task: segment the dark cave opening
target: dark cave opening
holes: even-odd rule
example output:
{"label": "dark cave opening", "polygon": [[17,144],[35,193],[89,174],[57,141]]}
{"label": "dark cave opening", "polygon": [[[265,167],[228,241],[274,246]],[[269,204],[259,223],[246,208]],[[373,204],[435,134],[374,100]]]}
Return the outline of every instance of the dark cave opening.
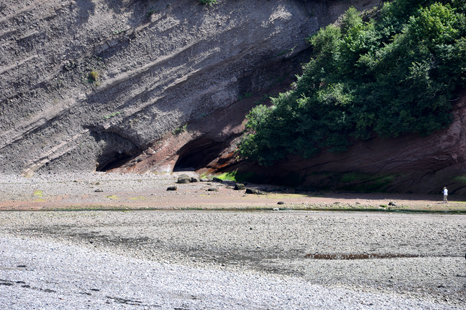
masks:
{"label": "dark cave opening", "polygon": [[131,155],[124,152],[122,153],[115,152],[112,157],[107,157],[103,160],[99,160],[98,163],[98,167],[96,167],[96,171],[100,171],[104,172],[115,168],[118,168],[125,164],[133,158],[134,156]]}
{"label": "dark cave opening", "polygon": [[179,156],[178,160],[175,165],[173,171],[187,171],[198,170],[205,167],[210,163],[216,159],[224,149],[228,146],[228,142],[217,142],[207,138],[201,138],[190,142],[184,146],[179,150]]}

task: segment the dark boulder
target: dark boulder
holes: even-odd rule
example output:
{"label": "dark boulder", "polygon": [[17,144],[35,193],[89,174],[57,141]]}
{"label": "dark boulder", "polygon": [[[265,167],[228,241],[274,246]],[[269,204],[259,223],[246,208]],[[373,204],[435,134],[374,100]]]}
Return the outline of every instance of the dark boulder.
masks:
{"label": "dark boulder", "polygon": [[183,174],[179,176],[178,179],[177,183],[183,184],[188,183],[192,182],[191,181],[191,177],[185,174]]}
{"label": "dark boulder", "polygon": [[244,190],[245,186],[244,184],[240,183],[236,183],[234,189],[235,190]]}
{"label": "dark boulder", "polygon": [[246,194],[250,194],[263,195],[264,193],[260,191],[261,190],[247,188],[246,190]]}

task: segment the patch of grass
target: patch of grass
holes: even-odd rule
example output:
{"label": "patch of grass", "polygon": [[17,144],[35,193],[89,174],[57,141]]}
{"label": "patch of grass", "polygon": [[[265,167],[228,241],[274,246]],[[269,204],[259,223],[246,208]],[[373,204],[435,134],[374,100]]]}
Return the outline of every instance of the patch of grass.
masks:
{"label": "patch of grass", "polygon": [[235,174],[236,176],[236,172],[228,172],[217,176],[217,178],[218,178],[224,181],[226,180],[227,181],[236,181]]}
{"label": "patch of grass", "polygon": [[253,94],[249,92],[246,92],[244,95],[240,96],[239,96],[238,100],[241,100],[251,97]]}
{"label": "patch of grass", "polygon": [[148,18],[154,14],[160,11],[161,10],[156,9],[152,9],[148,11],[146,15],[147,19]]}
{"label": "patch of grass", "polygon": [[178,135],[186,131],[187,129],[187,124],[186,124],[181,127],[175,129],[172,133],[174,135]]}
{"label": "patch of grass", "polygon": [[382,192],[399,176],[397,175],[386,175],[382,176],[373,176],[372,178],[368,177],[365,179],[360,181],[362,182],[362,183],[345,187],[345,189],[362,192]]}
{"label": "patch of grass", "polygon": [[456,181],[463,182],[461,183],[466,183],[466,175],[462,175],[464,176],[457,176],[453,179]]}
{"label": "patch of grass", "polygon": [[110,196],[105,196],[106,198],[114,200],[116,199],[120,199],[115,195],[108,195]]}
{"label": "patch of grass", "polygon": [[203,179],[208,178],[209,174],[207,172],[203,172],[199,177],[201,179]]}
{"label": "patch of grass", "polygon": [[347,183],[355,181],[362,181],[370,179],[371,176],[358,172],[350,172],[352,173],[347,173],[342,176],[341,178],[341,182]]}
{"label": "patch of grass", "polygon": [[289,51],[290,53],[293,52],[295,47],[292,47],[294,48],[288,50],[284,50],[277,54],[277,56],[281,56],[288,53]]}
{"label": "patch of grass", "polygon": [[97,81],[99,77],[99,72],[95,70],[91,70],[93,71],[89,72],[88,77],[88,82],[90,83],[97,82]]}
{"label": "patch of grass", "polygon": [[133,200],[146,200],[147,198],[143,196],[138,196],[136,197],[131,197],[128,199]]}
{"label": "patch of grass", "polygon": [[217,177],[223,180],[238,182],[245,182],[250,181],[254,179],[255,175],[253,172],[249,172],[243,173],[235,171],[230,171],[232,172],[227,172],[222,174],[218,176]]}
{"label": "patch of grass", "polygon": [[39,197],[43,197],[43,191],[41,190],[35,190],[33,194],[35,196]]}
{"label": "patch of grass", "polygon": [[112,113],[109,115],[104,116],[103,119],[105,120],[109,119],[113,117],[121,114],[121,112],[116,112]]}
{"label": "patch of grass", "polygon": [[199,1],[201,4],[210,6],[214,4],[217,4],[217,0],[199,0]]}

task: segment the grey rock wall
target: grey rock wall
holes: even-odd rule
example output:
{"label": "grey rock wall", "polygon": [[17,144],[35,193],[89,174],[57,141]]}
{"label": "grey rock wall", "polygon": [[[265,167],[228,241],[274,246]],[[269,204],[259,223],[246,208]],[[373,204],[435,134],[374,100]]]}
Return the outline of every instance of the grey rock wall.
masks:
{"label": "grey rock wall", "polygon": [[30,175],[37,171],[91,171],[110,162],[140,153],[152,142],[183,124],[205,117],[217,110],[233,104],[245,94],[255,92],[267,87],[271,76],[260,76],[268,70],[257,70],[294,56],[307,48],[305,38],[321,27],[335,20],[352,2],[342,2],[279,0],[274,1],[220,0],[217,6],[203,6],[196,0],[142,0],[138,1],[82,0],[71,1],[49,0],[4,0],[0,5],[0,173],[20,173]]}

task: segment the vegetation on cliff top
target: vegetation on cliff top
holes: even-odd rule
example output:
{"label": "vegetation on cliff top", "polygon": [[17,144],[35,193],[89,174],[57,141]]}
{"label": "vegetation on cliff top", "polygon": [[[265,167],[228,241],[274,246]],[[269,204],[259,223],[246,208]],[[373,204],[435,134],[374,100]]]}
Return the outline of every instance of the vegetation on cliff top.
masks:
{"label": "vegetation on cliff top", "polygon": [[292,90],[273,98],[271,107],[260,105],[254,108],[247,116],[246,134],[239,146],[241,154],[264,165],[269,165],[289,154],[298,154],[308,159],[324,148],[337,153],[343,151],[356,139],[367,139],[372,136],[395,137],[408,133],[430,134],[434,131],[448,126],[451,121],[451,105],[455,98],[455,91],[466,86],[466,0],[437,1],[427,0],[397,0],[386,4],[377,13],[376,19],[365,20],[364,16],[352,8],[346,12],[340,26],[330,25],[309,38],[314,54],[310,62],[304,65],[303,75],[299,77]]}

